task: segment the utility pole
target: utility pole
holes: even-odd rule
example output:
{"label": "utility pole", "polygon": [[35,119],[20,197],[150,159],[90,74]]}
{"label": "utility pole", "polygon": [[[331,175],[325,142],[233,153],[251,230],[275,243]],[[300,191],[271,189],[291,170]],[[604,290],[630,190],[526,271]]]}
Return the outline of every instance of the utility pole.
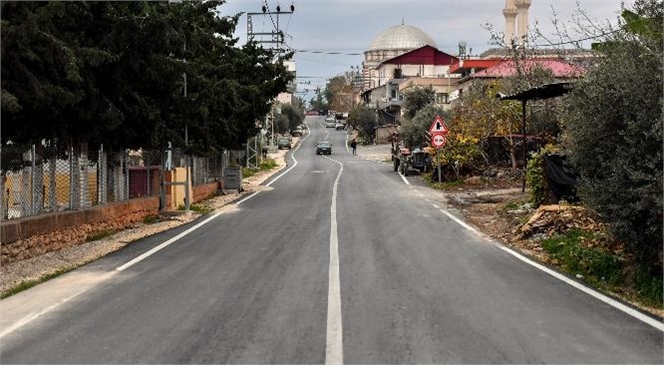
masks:
{"label": "utility pole", "polygon": [[[247,38],[252,39],[266,48],[273,51],[275,58],[285,52],[284,41],[284,33],[280,28],[280,15],[293,15],[295,8],[293,4],[290,5],[290,11],[282,11],[281,7],[277,4],[276,11],[270,11],[268,7],[267,0],[263,0],[262,12],[247,13]],[[268,17],[274,28],[269,31],[254,31],[253,18],[259,16]],[[266,116],[265,121],[264,130],[269,133],[270,148],[274,148],[274,112],[271,110],[270,114]]]}

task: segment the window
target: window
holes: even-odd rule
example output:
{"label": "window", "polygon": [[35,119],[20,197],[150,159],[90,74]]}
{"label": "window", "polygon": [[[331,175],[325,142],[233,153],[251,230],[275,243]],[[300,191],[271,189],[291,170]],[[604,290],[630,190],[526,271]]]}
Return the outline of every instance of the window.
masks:
{"label": "window", "polygon": [[449,102],[448,93],[437,93],[436,96],[436,103],[441,104],[448,104]]}

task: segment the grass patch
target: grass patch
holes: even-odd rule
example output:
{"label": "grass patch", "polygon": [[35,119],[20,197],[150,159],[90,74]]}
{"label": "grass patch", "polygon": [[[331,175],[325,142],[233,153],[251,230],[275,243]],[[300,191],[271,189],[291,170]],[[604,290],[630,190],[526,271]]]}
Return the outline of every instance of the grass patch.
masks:
{"label": "grass patch", "polygon": [[[204,205],[192,204],[190,204],[190,210],[201,214],[204,215],[211,213],[213,210],[210,208]],[[178,210],[185,210],[185,206],[184,205],[180,205],[179,207],[178,205]]]}
{"label": "grass patch", "polygon": [[253,176],[260,170],[255,168],[249,168],[246,167],[242,168],[242,178],[245,179]]}
{"label": "grass patch", "polygon": [[147,225],[153,224],[157,223],[160,220],[158,215],[148,215],[143,218],[143,223]]}
{"label": "grass patch", "polygon": [[433,178],[433,173],[426,173],[421,175],[423,178],[431,188],[439,190],[446,190],[465,185],[464,184],[464,180],[462,179],[451,181],[436,182]]}
{"label": "grass patch", "polygon": [[655,270],[652,272],[649,270],[640,268],[636,270],[636,274],[634,280],[634,284],[636,291],[636,296],[646,304],[659,308],[664,307],[664,279],[663,281],[661,270]]}
{"label": "grass patch", "polygon": [[85,242],[90,242],[99,240],[110,236],[118,232],[117,231],[116,229],[103,229],[94,232],[90,234],[86,237]]}
{"label": "grass patch", "polygon": [[43,275],[39,278],[34,280],[29,280],[23,281],[17,285],[7,290],[0,295],[0,300],[16,294],[22,291],[26,290],[39,284],[59,276],[68,272],[76,268],[74,265],[70,267],[62,268],[52,273]]}
{"label": "grass patch", "polygon": [[278,166],[278,165],[274,159],[266,159],[260,164],[259,168],[255,168],[243,167],[242,170],[242,177],[243,179],[251,177],[255,175],[260,171],[265,171],[270,170]]}
{"label": "grass patch", "polygon": [[260,170],[270,170],[278,166],[278,165],[274,159],[265,159],[260,165]]}
{"label": "grass patch", "polygon": [[591,240],[595,238],[594,232],[589,232],[578,229],[571,229],[567,233],[542,240],[542,246],[554,259],[558,260],[562,269],[568,273],[575,275],[579,274],[584,276],[584,280],[599,286],[606,286],[614,288],[623,284],[623,272],[625,261],[623,257],[617,256],[606,250],[595,247],[588,247],[582,243],[587,240]]}

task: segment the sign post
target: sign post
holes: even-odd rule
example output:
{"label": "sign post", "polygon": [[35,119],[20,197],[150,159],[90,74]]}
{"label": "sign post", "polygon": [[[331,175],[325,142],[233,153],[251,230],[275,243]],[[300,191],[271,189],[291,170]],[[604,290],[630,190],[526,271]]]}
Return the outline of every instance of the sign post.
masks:
{"label": "sign post", "polygon": [[435,119],[429,129],[429,133],[431,136],[431,144],[436,150],[436,158],[438,170],[438,182],[442,182],[442,175],[440,163],[440,150],[446,143],[447,139],[446,137],[449,132],[449,130],[440,116],[436,115]]}

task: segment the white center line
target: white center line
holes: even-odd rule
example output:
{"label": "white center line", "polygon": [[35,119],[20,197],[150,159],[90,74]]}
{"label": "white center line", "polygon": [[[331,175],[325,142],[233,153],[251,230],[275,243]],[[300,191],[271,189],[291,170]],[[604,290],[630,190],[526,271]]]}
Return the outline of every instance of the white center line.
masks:
{"label": "white center line", "polygon": [[337,196],[338,184],[343,171],[343,164],[333,159],[325,157],[341,166],[333,186],[331,209],[330,253],[329,265],[328,296],[327,326],[326,339],[326,353],[325,364],[343,364],[342,314],[341,309],[339,266],[339,255],[337,225]]}

